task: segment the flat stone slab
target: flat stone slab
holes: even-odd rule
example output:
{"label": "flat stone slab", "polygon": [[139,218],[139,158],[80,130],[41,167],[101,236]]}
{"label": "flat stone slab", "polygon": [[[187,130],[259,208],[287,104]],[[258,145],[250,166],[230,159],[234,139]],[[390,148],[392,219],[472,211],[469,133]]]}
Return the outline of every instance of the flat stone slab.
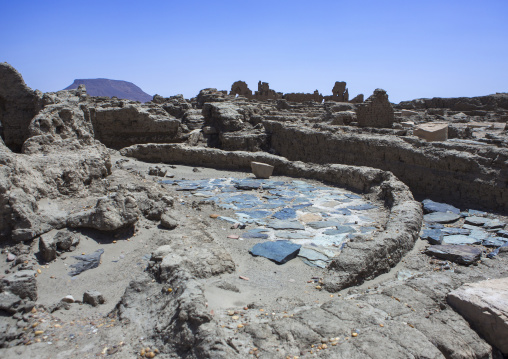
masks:
{"label": "flat stone slab", "polygon": [[484,280],[476,283],[468,283],[449,293],[447,297],[448,303],[459,313],[492,345],[500,350],[504,355],[508,355],[508,278]]}
{"label": "flat stone slab", "polygon": [[465,223],[468,224],[476,226],[482,226],[491,221],[489,218],[473,216],[469,217],[466,217],[465,219]]}
{"label": "flat stone slab", "polygon": [[460,264],[469,265],[477,261],[481,258],[482,252],[480,248],[473,247],[466,245],[433,245],[427,248],[426,253],[428,255],[434,256],[441,259],[449,260],[456,263]]}
{"label": "flat stone slab", "polygon": [[352,227],[350,226],[337,226],[337,229],[328,229],[323,232],[323,234],[328,235],[334,235],[348,233],[353,233],[357,231]]}
{"label": "flat stone slab", "polygon": [[472,244],[480,244],[483,242],[482,241],[474,237],[463,235],[451,235],[447,236],[443,236],[442,244],[455,244],[459,245]]}
{"label": "flat stone slab", "polygon": [[266,242],[257,244],[249,251],[252,255],[257,256],[261,256],[269,259],[279,264],[283,264],[297,256],[300,250],[301,246],[290,242],[286,240],[280,240],[282,241]]}
{"label": "flat stone slab", "polygon": [[441,244],[444,235],[443,234],[440,229],[424,229],[421,235],[421,239],[426,240],[431,244]]}
{"label": "flat stone slab", "polygon": [[447,227],[440,230],[446,235],[469,235],[471,230],[464,228]]}
{"label": "flat stone slab", "polygon": [[267,227],[277,230],[303,230],[306,228],[300,222],[296,221],[273,220],[272,220],[271,220],[267,222]]}
{"label": "flat stone slab", "polygon": [[508,242],[508,238],[498,237],[490,237],[484,240],[483,239],[482,245],[486,246],[487,247],[500,247],[504,245]]}
{"label": "flat stone slab", "polygon": [[428,222],[443,223],[451,223],[456,221],[460,218],[461,218],[459,214],[452,213],[448,212],[436,212],[424,215],[424,221]]}
{"label": "flat stone slab", "polygon": [[343,223],[338,221],[320,221],[316,222],[311,222],[307,223],[308,226],[315,229],[319,229],[335,227],[343,225]]}
{"label": "flat stone slab", "polygon": [[317,267],[322,268],[326,268],[331,261],[330,257],[314,249],[305,247],[300,249],[298,256],[308,265]]}
{"label": "flat stone slab", "polygon": [[443,203],[436,202],[429,199],[425,199],[426,200],[422,201],[423,204],[423,208],[425,213],[444,212],[449,212],[457,214],[461,213],[459,209],[451,205]]}
{"label": "flat stone slab", "polygon": [[309,239],[313,237],[314,237],[314,235],[310,233],[304,232],[297,232],[297,233],[281,231],[278,231],[274,233],[277,238],[288,239],[296,240],[299,239]]}

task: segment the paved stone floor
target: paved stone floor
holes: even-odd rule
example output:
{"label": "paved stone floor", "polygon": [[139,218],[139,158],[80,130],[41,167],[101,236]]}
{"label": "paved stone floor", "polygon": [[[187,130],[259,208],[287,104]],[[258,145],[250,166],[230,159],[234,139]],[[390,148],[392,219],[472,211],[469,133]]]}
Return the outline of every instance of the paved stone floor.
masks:
{"label": "paved stone floor", "polygon": [[188,192],[184,198],[212,201],[221,208],[234,210],[235,217],[220,216],[219,219],[241,227],[246,225],[255,226],[243,232],[239,239],[258,239],[262,242],[269,241],[279,242],[282,246],[284,240],[298,245],[298,255],[306,264],[323,268],[336,256],[350,239],[360,234],[372,236],[381,224],[383,207],[368,201],[362,196],[344,189],[298,180],[271,180],[227,178],[217,178],[215,179],[189,180],[166,180],[162,183],[177,185],[176,190]]}

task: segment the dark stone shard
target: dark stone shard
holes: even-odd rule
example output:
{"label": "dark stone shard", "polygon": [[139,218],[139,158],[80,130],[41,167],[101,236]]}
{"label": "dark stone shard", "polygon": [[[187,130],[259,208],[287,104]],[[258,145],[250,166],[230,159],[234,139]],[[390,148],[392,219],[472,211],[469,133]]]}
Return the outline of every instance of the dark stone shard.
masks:
{"label": "dark stone shard", "polygon": [[294,244],[289,241],[284,240],[280,241],[259,243],[250,249],[250,253],[255,256],[261,256],[269,259],[279,264],[283,264],[297,256],[301,247],[300,245]]}
{"label": "dark stone shard", "polygon": [[437,223],[428,223],[427,226],[428,228],[435,229],[441,229],[445,228],[443,224]]}
{"label": "dark stone shard", "polygon": [[460,217],[460,215],[454,213],[448,212],[435,212],[428,214],[424,215],[424,221],[427,222],[447,223],[451,223],[457,221]]}
{"label": "dark stone shard", "polygon": [[87,270],[95,268],[99,266],[100,262],[101,256],[104,252],[104,249],[99,249],[92,253],[93,254],[85,255],[73,256],[73,258],[77,259],[79,262],[69,267],[75,269],[68,274],[71,276],[75,276]]}
{"label": "dark stone shard", "polygon": [[281,220],[285,220],[292,219],[296,218],[296,212],[294,209],[290,208],[285,208],[273,214],[273,217]]}
{"label": "dark stone shard", "polygon": [[266,239],[269,237],[268,234],[257,231],[249,231],[247,232],[242,234],[241,237],[241,238],[248,239]]}
{"label": "dark stone shard", "polygon": [[434,245],[427,248],[426,254],[442,259],[451,261],[460,264],[469,265],[477,261],[481,258],[482,252],[480,248],[473,247],[466,245]]}
{"label": "dark stone shard", "polygon": [[443,233],[438,229],[426,229],[422,231],[421,239],[426,240],[431,244],[441,244],[441,243],[443,239]]}
{"label": "dark stone shard", "polygon": [[425,199],[427,200],[422,201],[423,205],[424,213],[445,212],[449,212],[457,214],[460,214],[460,210],[454,206],[443,203],[436,202],[429,199]]}

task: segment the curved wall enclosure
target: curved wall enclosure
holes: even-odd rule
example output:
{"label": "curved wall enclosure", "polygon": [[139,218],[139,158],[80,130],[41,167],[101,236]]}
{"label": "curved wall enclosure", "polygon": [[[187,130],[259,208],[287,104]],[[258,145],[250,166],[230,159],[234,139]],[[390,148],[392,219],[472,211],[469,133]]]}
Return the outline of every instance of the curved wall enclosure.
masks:
{"label": "curved wall enclosure", "polygon": [[285,158],[264,153],[256,153],[239,151],[231,152],[216,149],[189,147],[183,145],[165,144],[147,144],[130,146],[121,150],[122,154],[144,161],[206,166],[215,168],[233,170],[249,170],[251,161],[268,163],[275,167],[274,174],[325,181],[337,185],[351,188],[383,201],[390,212],[390,216],[384,231],[379,233],[372,238],[358,237],[353,242],[349,242],[339,256],[333,260],[324,283],[328,290],[335,291],[367,280],[387,271],[401,260],[404,254],[412,249],[420,231],[422,220],[422,212],[420,203],[414,200],[408,187],[389,172],[371,168],[341,165],[316,165],[290,161]]}

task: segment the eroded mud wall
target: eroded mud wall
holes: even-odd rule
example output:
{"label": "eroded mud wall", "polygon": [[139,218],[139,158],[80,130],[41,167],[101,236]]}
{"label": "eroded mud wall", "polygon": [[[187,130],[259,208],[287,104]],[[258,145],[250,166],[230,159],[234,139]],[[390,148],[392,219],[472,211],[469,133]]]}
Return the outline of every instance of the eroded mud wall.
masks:
{"label": "eroded mud wall", "polygon": [[460,145],[451,143],[432,144],[415,139],[384,135],[352,134],[320,131],[282,124],[272,121],[264,121],[265,128],[271,136],[271,145],[277,154],[292,160],[322,164],[333,163],[379,168],[391,172],[409,186],[416,196],[472,207],[482,207],[508,212],[508,150],[489,146]]}

